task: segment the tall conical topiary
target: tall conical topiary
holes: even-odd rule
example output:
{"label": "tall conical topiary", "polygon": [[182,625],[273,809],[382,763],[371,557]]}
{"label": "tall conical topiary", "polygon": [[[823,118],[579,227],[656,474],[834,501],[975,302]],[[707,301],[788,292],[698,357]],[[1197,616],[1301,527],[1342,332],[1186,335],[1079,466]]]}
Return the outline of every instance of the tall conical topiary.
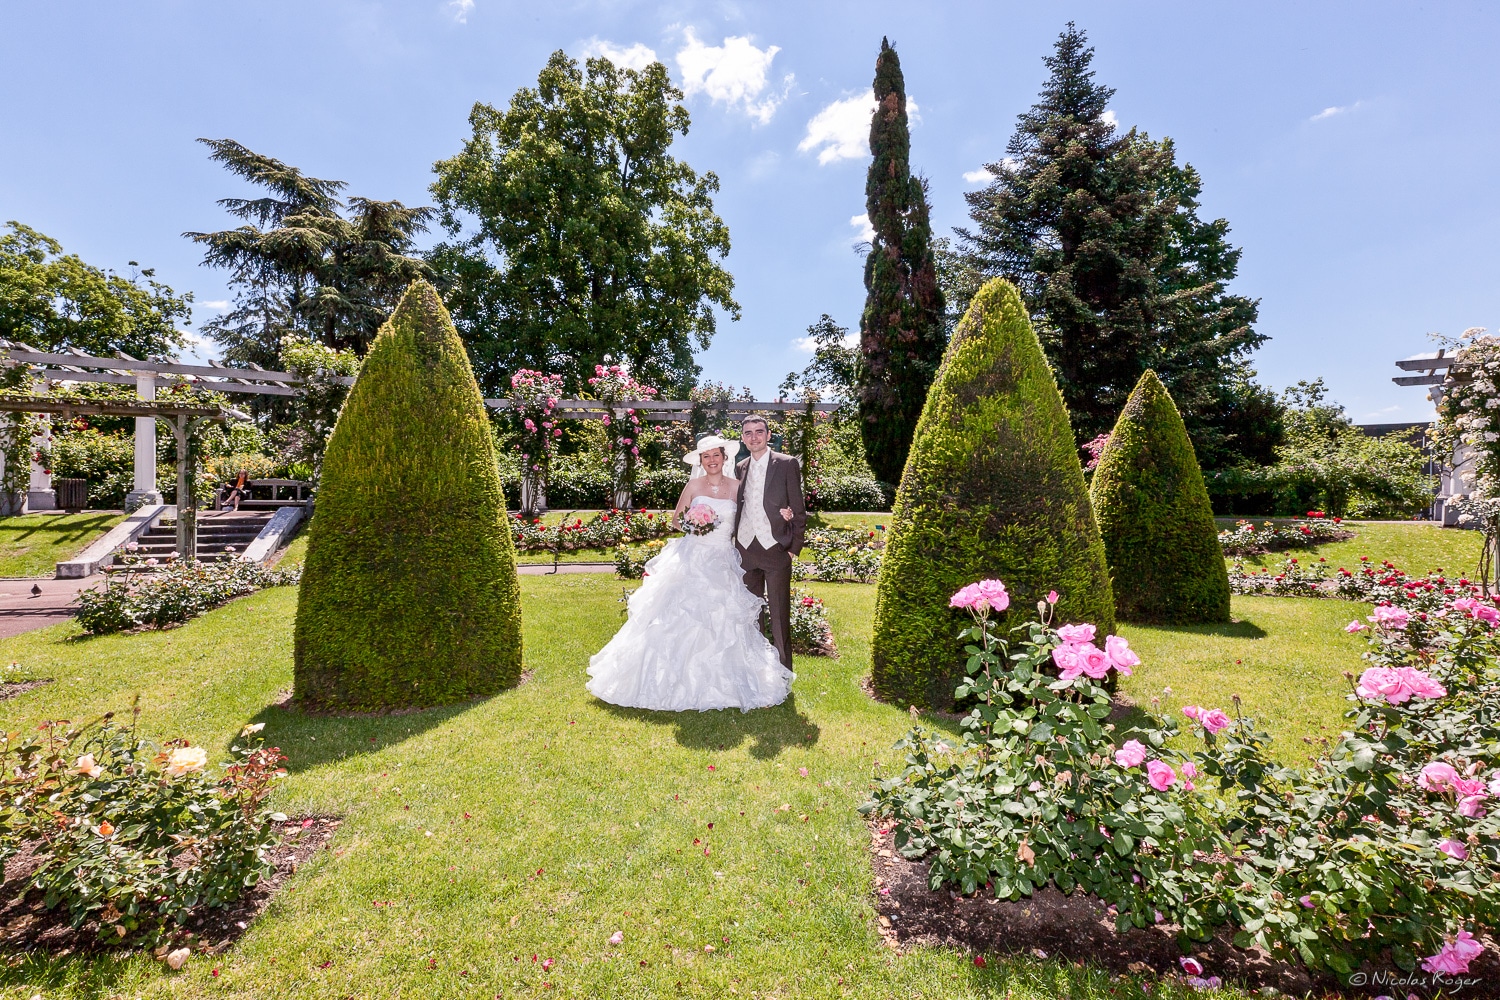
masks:
{"label": "tall conical topiary", "polygon": [[1127,621],[1180,624],[1226,622],[1230,619],[1229,583],[1206,488],[1185,424],[1172,398],[1152,370],[1147,370],[1136,385],[1113,429],[1094,473],[1091,494],[1110,568],[1118,617]]}
{"label": "tall conical topiary", "polygon": [[1114,605],[1102,547],[1065,407],[1017,289],[1001,278],[983,286],[957,327],[922,411],[897,495],[892,528],[878,584],[872,645],[874,687],[880,696],[904,704],[948,706],[963,668],[963,653],[954,639],[967,618],[948,606],[950,596],[963,585],[986,577],[1003,580],[1012,598],[1011,617],[1035,615],[1035,603],[1054,589],[1060,594],[1059,621],[1095,623],[1101,638],[1113,628]]}
{"label": "tall conical topiary", "polygon": [[343,407],[327,447],[300,594],[295,630],[295,694],[298,701],[320,708],[367,710],[444,704],[494,692],[517,683],[523,662],[519,586],[490,425],[466,352],[434,287],[421,280],[413,284],[378,334]]}

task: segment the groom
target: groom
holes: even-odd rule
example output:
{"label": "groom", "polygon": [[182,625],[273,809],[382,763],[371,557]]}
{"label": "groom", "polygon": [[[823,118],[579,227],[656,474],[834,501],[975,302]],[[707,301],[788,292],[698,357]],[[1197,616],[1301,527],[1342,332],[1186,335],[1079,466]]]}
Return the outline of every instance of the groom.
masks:
{"label": "groom", "polygon": [[792,560],[802,548],[806,517],[799,462],[793,457],[769,449],[769,428],[764,417],[753,415],[743,418],[741,439],[751,456],[735,465],[738,488],[735,535],[744,570],[744,582],[750,592],[768,601],[772,638],[784,667],[791,671],[790,616]]}

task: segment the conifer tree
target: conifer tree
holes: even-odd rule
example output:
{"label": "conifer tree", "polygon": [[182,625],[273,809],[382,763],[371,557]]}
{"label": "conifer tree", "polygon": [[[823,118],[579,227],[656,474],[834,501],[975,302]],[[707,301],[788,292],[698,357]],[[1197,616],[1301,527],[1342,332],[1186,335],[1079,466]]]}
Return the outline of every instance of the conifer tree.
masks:
{"label": "conifer tree", "polygon": [[1107,110],[1115,91],[1096,81],[1086,34],[1070,23],[1044,61],[1051,73],[1035,105],[1020,116],[1005,159],[986,166],[994,178],[986,188],[966,195],[974,228],[958,230],[960,246],[950,271],[959,281],[949,289],[960,301],[988,277],[1005,276],[1019,287],[1056,375],[1079,443],[1108,431],[1143,371],[1152,367],[1174,395],[1200,456],[1214,467],[1248,456],[1264,457],[1269,393],[1252,383],[1246,356],[1267,338],[1253,330],[1259,304],[1226,290],[1236,274],[1241,252],[1228,243],[1226,220],[1203,221],[1197,214],[1202,179],[1190,165],[1176,163],[1174,142],[1119,129]]}
{"label": "conifer tree", "polygon": [[1152,370],[1144,373],[1123,410],[1102,453],[1091,484],[1091,497],[1106,551],[1119,618],[1134,622],[1182,624],[1227,622],[1230,615],[1230,587],[1205,484],[1186,429],[1171,396]]}
{"label": "conifer tree", "polygon": [[294,682],[297,701],[317,707],[364,711],[445,704],[495,692],[518,683],[522,662],[520,592],[489,420],[464,348],[434,287],[416,281],[378,334],[341,411],[328,445],[299,597],[294,636]]}
{"label": "conifer tree", "polygon": [[895,49],[883,38],[873,85],[876,108],[871,122],[870,144],[873,157],[866,180],[867,213],[874,235],[865,264],[866,305],[861,322],[858,398],[866,456],[878,480],[896,485],[904,468],[913,433],[946,343],[944,300],[935,275],[925,181],[910,174],[910,142],[903,75]]}
{"label": "conifer tree", "polygon": [[980,289],[954,333],[920,419],[895,504],[890,535],[878,583],[871,644],[873,685],[880,696],[904,704],[949,706],[965,659],[954,638],[965,623],[962,613],[948,606],[950,596],[965,584],[996,577],[1008,587],[1014,616],[1034,615],[1036,602],[1055,589],[1060,595],[1057,621],[1094,623],[1101,638],[1113,631],[1114,604],[1102,545],[1061,397],[1015,287],[997,278]]}

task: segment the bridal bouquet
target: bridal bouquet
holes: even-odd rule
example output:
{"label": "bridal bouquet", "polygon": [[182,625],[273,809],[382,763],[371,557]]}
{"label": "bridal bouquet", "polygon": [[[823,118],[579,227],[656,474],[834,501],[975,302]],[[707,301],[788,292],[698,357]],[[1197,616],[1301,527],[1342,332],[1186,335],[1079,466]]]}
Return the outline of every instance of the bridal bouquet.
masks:
{"label": "bridal bouquet", "polygon": [[720,515],[712,508],[704,505],[697,505],[691,507],[681,515],[680,520],[682,529],[686,534],[701,536],[711,534],[721,521]]}

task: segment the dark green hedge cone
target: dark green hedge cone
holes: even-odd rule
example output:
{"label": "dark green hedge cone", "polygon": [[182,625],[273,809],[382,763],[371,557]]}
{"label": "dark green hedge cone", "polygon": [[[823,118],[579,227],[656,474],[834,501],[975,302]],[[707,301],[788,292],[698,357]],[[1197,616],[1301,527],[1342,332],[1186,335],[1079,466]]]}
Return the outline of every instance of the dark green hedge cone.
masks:
{"label": "dark green hedge cone", "polygon": [[1094,474],[1091,493],[1110,568],[1118,616],[1125,621],[1178,624],[1226,622],[1230,620],[1230,587],[1209,499],[1195,453],[1175,403],[1154,372],[1147,369],[1133,390],[1104,448]]}
{"label": "dark green hedge cone", "polygon": [[517,683],[523,666],[519,585],[489,420],[465,350],[435,289],[424,281],[414,282],[376,338],[343,407],[327,449],[302,581],[295,630],[295,695],[299,702],[325,709],[364,710],[439,705],[495,692]]}
{"label": "dark green hedge cone", "polygon": [[898,491],[888,545],[878,584],[872,643],[873,683],[878,696],[904,704],[950,706],[965,658],[956,638],[968,615],[948,608],[949,597],[963,585],[984,578],[1002,579],[1012,597],[1011,623],[1036,615],[1035,603],[1053,589],[1058,590],[1060,622],[1094,622],[1101,638],[1113,629],[1114,607],[1103,549],[1064,404],[1018,292],[1009,282],[997,278],[984,285],[955,331],[922,412]]}

